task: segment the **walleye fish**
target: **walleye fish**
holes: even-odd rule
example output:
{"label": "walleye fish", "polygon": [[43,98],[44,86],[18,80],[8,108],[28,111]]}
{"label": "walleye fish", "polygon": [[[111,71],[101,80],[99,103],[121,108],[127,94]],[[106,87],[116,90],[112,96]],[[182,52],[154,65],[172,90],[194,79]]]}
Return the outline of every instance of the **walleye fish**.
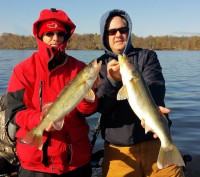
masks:
{"label": "walleye fish", "polygon": [[94,101],[95,97],[95,95],[91,88],[97,77],[101,67],[101,62],[97,63],[97,59],[94,59],[79,72],[75,77],[60,93],[55,102],[52,103],[47,110],[40,124],[36,127],[29,131],[22,140],[25,143],[29,144],[33,144],[35,145],[41,150],[43,145],[42,138],[43,132],[47,126],[51,123],[53,123],[53,127],[57,130],[58,130],[62,129],[64,122],[64,120],[65,116],[69,114],[83,99],[84,98],[91,101]]}
{"label": "walleye fish", "polygon": [[161,142],[161,145],[157,161],[157,165],[159,169],[161,169],[173,164],[180,166],[185,166],[183,159],[178,149],[172,140],[168,126],[168,122],[166,117],[161,112],[155,103],[153,99],[145,81],[143,77],[140,73],[134,66],[134,65],[130,63],[125,55],[119,55],[118,58],[120,66],[120,71],[122,78],[123,86],[119,91],[117,95],[117,100],[122,100],[127,99],[132,109],[139,119],[145,119],[145,131],[146,133],[150,130],[157,134]]}

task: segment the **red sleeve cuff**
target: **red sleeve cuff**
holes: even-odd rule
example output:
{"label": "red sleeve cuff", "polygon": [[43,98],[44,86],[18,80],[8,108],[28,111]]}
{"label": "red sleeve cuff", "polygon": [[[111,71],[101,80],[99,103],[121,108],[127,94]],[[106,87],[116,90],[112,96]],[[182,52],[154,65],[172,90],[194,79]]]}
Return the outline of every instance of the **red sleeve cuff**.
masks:
{"label": "red sleeve cuff", "polygon": [[98,105],[98,99],[96,95],[95,94],[95,98],[94,102],[86,101],[88,100],[84,99],[80,102],[76,108],[77,108],[77,110],[83,114],[92,114],[96,112]]}

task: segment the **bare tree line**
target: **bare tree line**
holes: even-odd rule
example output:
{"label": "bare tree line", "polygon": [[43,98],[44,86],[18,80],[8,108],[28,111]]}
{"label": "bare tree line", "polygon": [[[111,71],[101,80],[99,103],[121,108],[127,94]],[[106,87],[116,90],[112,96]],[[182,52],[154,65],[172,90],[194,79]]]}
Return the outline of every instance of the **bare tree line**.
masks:
{"label": "bare tree line", "polygon": [[[132,35],[132,42],[134,46],[135,47],[146,48],[156,50],[200,50],[200,37],[198,36],[194,36],[188,37],[184,36],[180,37],[174,36],[154,36],[142,37],[138,37],[133,34]],[[3,33],[0,37],[0,49],[33,49],[37,49],[37,44],[35,39],[32,35],[28,36],[19,35],[8,33]],[[100,35],[98,34],[77,34],[75,33],[70,40],[67,46],[68,50],[102,50],[103,48],[102,43],[101,45]]]}

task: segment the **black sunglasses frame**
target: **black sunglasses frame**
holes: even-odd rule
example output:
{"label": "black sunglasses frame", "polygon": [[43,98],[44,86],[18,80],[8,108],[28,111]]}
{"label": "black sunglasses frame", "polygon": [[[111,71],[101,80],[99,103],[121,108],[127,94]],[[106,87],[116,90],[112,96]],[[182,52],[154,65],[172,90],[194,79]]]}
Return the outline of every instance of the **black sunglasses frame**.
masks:
{"label": "black sunglasses frame", "polygon": [[119,28],[109,29],[106,31],[108,35],[115,35],[119,30],[120,34],[126,34],[129,30],[130,29],[126,26],[124,27]]}
{"label": "black sunglasses frame", "polygon": [[47,32],[43,34],[48,37],[54,37],[52,36],[57,35],[59,37],[65,37],[66,35],[66,33],[64,32]]}

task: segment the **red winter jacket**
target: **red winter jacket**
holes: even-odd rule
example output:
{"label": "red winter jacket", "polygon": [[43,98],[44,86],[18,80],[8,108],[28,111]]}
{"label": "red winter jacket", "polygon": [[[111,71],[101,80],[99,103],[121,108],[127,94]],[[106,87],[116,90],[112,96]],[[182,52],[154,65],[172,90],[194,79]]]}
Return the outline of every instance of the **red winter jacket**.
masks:
{"label": "red winter jacket", "polygon": [[[44,43],[39,39],[37,34],[38,32],[37,27],[39,22],[43,20],[52,18],[61,21],[65,24],[67,29],[70,34],[68,38],[74,33],[75,26],[65,13],[59,10],[54,12],[49,10],[42,11],[39,19],[33,24],[33,31],[38,43],[39,50],[31,56],[17,65],[14,69],[9,83],[7,97],[8,105],[7,114],[14,124],[16,123],[19,128],[16,134],[17,139],[17,143],[16,147],[18,156],[22,167],[26,169],[43,172],[60,174],[68,172],[84,165],[90,162],[91,147],[89,139],[88,140],[89,127],[83,115],[91,114],[96,110],[98,101],[96,96],[95,102],[93,103],[82,100],[80,104],[68,115],[66,116],[63,128],[59,131],[55,131],[50,133],[44,132],[43,135],[43,141],[44,145],[42,150],[39,150],[36,146],[29,144],[24,144],[21,140],[25,135],[29,131],[38,125],[41,121],[41,110],[43,106],[49,103],[54,102],[60,92],[76,75],[85,65],[84,63],[72,57],[65,54],[64,51],[67,41],[63,44],[59,50],[64,52],[58,52],[59,55],[55,56],[54,52],[50,46]],[[52,69],[53,63],[56,63],[56,67]]]}

